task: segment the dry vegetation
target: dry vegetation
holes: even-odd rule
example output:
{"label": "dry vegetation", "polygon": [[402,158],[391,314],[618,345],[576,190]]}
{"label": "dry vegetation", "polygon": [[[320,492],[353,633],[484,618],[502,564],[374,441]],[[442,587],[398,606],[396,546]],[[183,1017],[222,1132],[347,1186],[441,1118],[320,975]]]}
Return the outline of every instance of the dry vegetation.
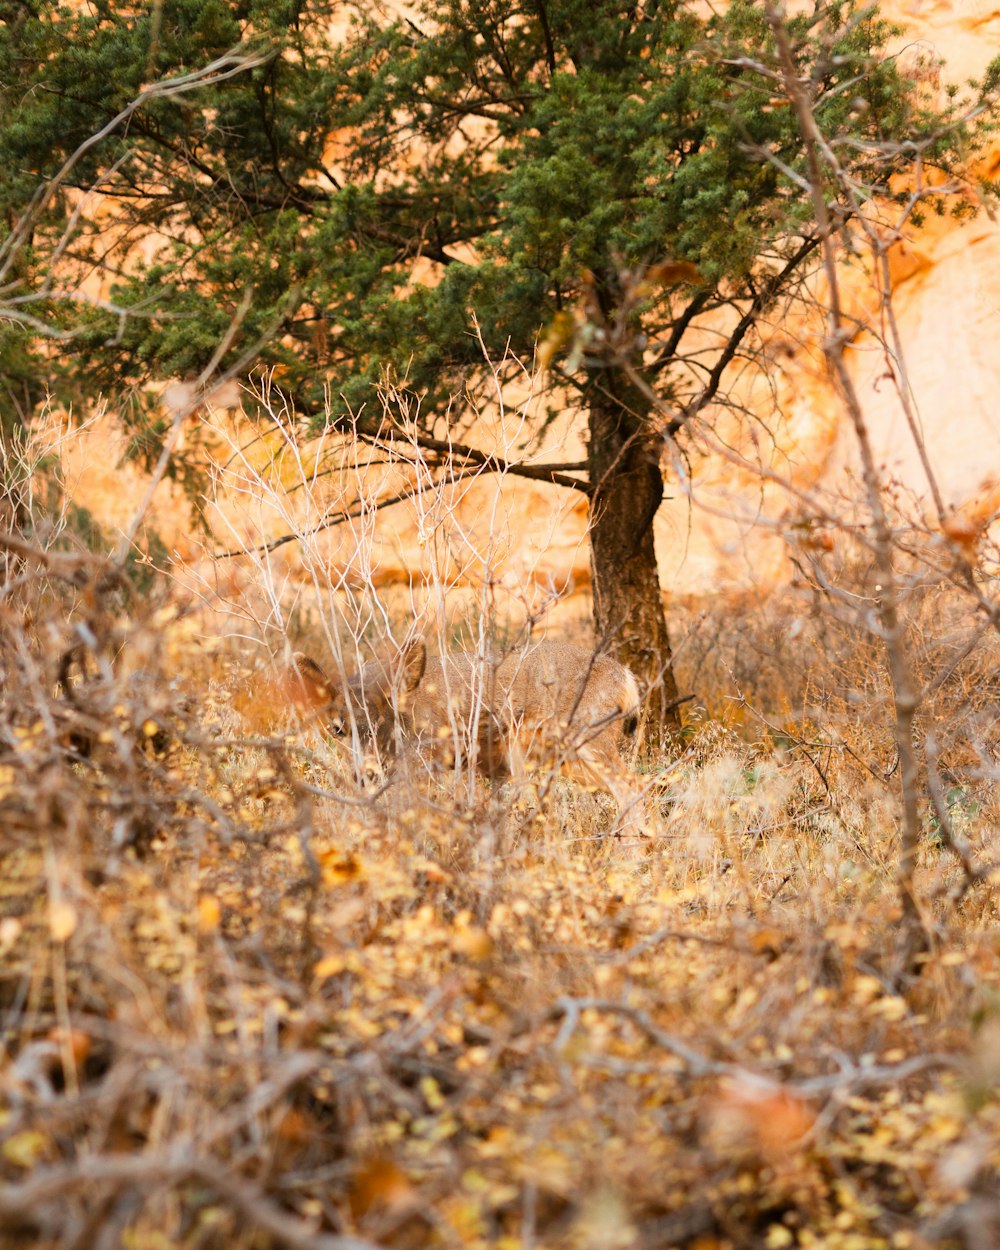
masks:
{"label": "dry vegetation", "polygon": [[[914,965],[897,923],[898,802],[891,701],[882,647],[826,595],[804,585],[781,601],[720,608],[676,621],[681,688],[696,692],[684,739],[670,757],[641,761],[659,810],[641,854],[601,835],[613,818],[605,799],[559,777],[491,789],[465,775],[417,781],[364,767],[318,723],[292,724],[260,658],[285,642],[366,652],[375,621],[402,638],[409,623],[381,611],[372,582],[334,587],[289,611],[274,586],[269,615],[244,605],[243,639],[204,643],[204,622],[166,576],[88,555],[63,519],[43,542],[7,543],[0,606],[3,707],[0,728],[0,1240],[5,1247],[76,1248],[450,1247],[903,1250],[987,1250],[1000,1242],[1000,950],[991,862],[999,857],[993,741],[997,644],[959,593],[914,564],[904,606],[925,697],[917,724],[925,755],[918,895],[930,942]],[[867,568],[827,552],[823,576],[865,606],[872,594]],[[425,596],[432,620],[451,588],[432,579]],[[426,501],[443,542],[452,512]],[[305,560],[320,587],[323,561],[306,545]]]}
{"label": "dry vegetation", "polygon": [[[658,143],[672,175],[704,152],[708,196],[680,194],[681,216],[637,221],[631,201],[655,202],[649,160],[620,135],[643,137],[646,86],[663,86],[662,125],[682,97],[640,38],[619,115],[600,91],[559,113],[512,113],[521,137],[568,131],[572,160],[549,159],[490,210],[495,165],[532,164],[532,144],[446,161],[408,207],[418,231],[392,242],[377,211],[360,230],[346,220],[400,194],[384,164],[390,130],[448,150],[482,63],[461,4],[440,9],[459,33],[427,62],[461,87],[435,131],[430,96],[371,90],[368,50],[336,90],[360,120],[343,187],[364,190],[322,236],[312,168],[331,136],[298,132],[323,94],[310,76],[286,144],[300,165],[287,182],[259,81],[239,109],[157,115],[151,149],[122,149],[91,187],[141,212],[119,224],[129,248],[153,201],[167,200],[179,288],[199,295],[156,352],[140,336],[114,368],[196,370],[189,403],[254,368],[309,392],[310,429],[264,383],[253,401],[259,437],[224,447],[183,402],[146,450],[153,472],[110,537],[60,488],[58,459],[8,431],[0,451],[0,1013],[0,1250],[992,1250],[1000,1244],[1000,998],[997,552],[986,543],[999,495],[970,517],[946,516],[913,406],[892,305],[890,253],[926,200],[967,196],[967,128],[994,105],[996,76],[910,137],[882,133],[858,72],[871,51],[853,10],[804,58],[777,3],[762,6],[774,51],[695,57],[717,76]],[[589,518],[598,618],[625,636],[601,597],[644,594],[646,705],[669,702],[652,524],[662,498],[662,450],[685,432],[674,484],[683,490],[700,441],[789,504],[784,521],[758,499],[759,522],[787,532],[798,582],[784,595],[671,612],[685,727],[666,751],[632,761],[645,790],[640,842],[606,796],[549,771],[502,783],[370,756],[315,714],[297,717],[284,676],[293,649],[341,671],[416,636],[486,656],[552,628],[563,591],[503,518],[507,475],[572,488]],[[589,141],[627,195],[578,224],[601,244],[559,262],[576,293],[525,311],[523,350],[578,381],[591,424],[585,460],[512,466],[549,427],[503,407],[515,389],[540,395],[548,384],[510,357],[502,370],[455,353],[455,286],[423,340],[395,269],[423,252],[446,185],[476,208],[454,213],[449,248],[488,246],[497,309],[539,287],[542,248],[527,229],[543,199],[578,203],[576,155]],[[824,259],[821,353],[853,435],[861,481],[853,499],[811,496],[780,474],[756,427],[742,454],[739,369],[770,369],[759,334],[812,254]],[[181,76],[153,81],[58,158],[56,175],[8,211],[7,272],[38,249],[4,299],[8,322],[49,337],[23,375],[27,422],[41,400],[26,383],[76,332],[31,313],[67,298],[60,278],[84,205],[44,245],[43,212],[100,139],[137,122],[146,105],[228,82],[264,61],[232,52],[188,72],[197,42],[176,47]],[[933,522],[882,479],[845,350],[870,317],[935,501]],[[315,386],[359,382],[398,326],[397,354],[431,362],[412,390],[383,391],[384,428],[323,414]],[[211,458],[215,497],[199,499],[216,556],[172,564],[147,517],[167,470],[199,492]],[[29,38],[8,59],[23,103],[50,102],[49,72],[62,66],[74,110],[86,92],[56,49],[88,50],[97,26],[66,26],[51,45]],[[389,598],[376,506],[406,499],[419,537],[420,566],[399,555],[401,591]],[[18,114],[11,160],[21,180],[36,163],[19,145],[34,124],[45,147],[61,121],[46,108]],[[121,88],[128,49],[112,21],[88,74]],[[866,312],[852,312],[838,276],[838,246],[865,257]],[[415,397],[461,359],[465,389],[424,420]],[[711,356],[680,341],[701,314],[735,317]],[[253,139],[225,120],[265,116],[274,169],[252,165]],[[279,185],[282,226],[256,257],[242,226],[260,229]],[[904,203],[872,202],[914,153],[920,159]],[[337,277],[328,289],[297,270],[319,239]],[[494,509],[469,506],[468,490],[486,473],[501,479]],[[128,307],[82,302],[118,318],[116,348],[147,301]],[[501,10],[498,30],[528,31],[528,9]],[[658,24],[655,6],[624,6],[622,23]],[[409,35],[388,85],[412,81]],[[558,79],[552,32],[540,7],[550,84]],[[526,61],[519,110],[545,76]],[[737,414],[722,425],[694,429],[717,403]],[[315,312],[317,334],[293,337],[294,314]],[[766,195],[762,161],[792,183]],[[697,266],[669,250],[698,235]],[[200,159],[171,166],[162,138]],[[674,75],[688,53],[682,39],[664,60]],[[282,66],[314,69],[302,43]],[[460,442],[475,417],[488,448]],[[616,579],[642,553],[644,581]],[[168,32],[154,4],[150,50]],[[253,306],[262,273],[274,309]],[[736,245],[714,277],[703,261]],[[618,19],[593,27],[620,44]]]}

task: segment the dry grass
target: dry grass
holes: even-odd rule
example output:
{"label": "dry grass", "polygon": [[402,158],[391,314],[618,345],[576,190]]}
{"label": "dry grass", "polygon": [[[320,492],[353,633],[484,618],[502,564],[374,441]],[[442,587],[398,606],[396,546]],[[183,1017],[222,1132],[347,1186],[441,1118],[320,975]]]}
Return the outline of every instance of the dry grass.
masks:
{"label": "dry grass", "polygon": [[[917,886],[932,945],[914,971],[900,946],[895,882],[897,817],[889,700],[879,646],[803,598],[679,621],[682,684],[699,698],[675,755],[641,764],[661,797],[641,855],[603,836],[613,817],[605,798],[555,777],[492,790],[464,775],[419,782],[369,770],[315,724],[283,720],[258,657],[286,636],[365,652],[364,624],[381,618],[373,586],[336,590],[240,645],[199,646],[167,583],[136,590],[54,534],[43,558],[9,552],[0,615],[3,708],[0,717],[0,1244],[13,1247],[447,1247],[905,1250],[931,1246],[984,1250],[1000,1241],[1000,971],[995,884],[967,879],[929,803]],[[958,659],[977,622],[959,596],[936,585],[908,603],[925,685],[955,665],[923,703],[921,732],[934,729],[946,816],[979,867],[999,859],[992,739],[995,647],[988,636]],[[448,583],[430,581],[425,602],[447,601]]]}

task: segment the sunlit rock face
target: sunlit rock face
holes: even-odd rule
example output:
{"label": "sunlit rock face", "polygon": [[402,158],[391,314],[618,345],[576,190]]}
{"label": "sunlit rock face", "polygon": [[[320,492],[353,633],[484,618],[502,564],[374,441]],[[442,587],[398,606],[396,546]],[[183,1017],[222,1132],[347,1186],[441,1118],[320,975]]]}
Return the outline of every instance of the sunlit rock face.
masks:
{"label": "sunlit rock face", "polygon": [[[1000,412],[996,400],[1000,383],[1000,224],[983,211],[971,222],[931,219],[923,230],[909,230],[909,239],[894,257],[895,308],[905,355],[904,362],[932,467],[946,507],[967,506],[1000,472]],[[1000,47],[1000,5],[982,0],[900,0],[882,5],[884,15],[905,28],[905,34],[895,41],[903,66],[918,76],[920,66],[940,85],[965,82],[980,75]],[[929,485],[894,387],[885,385],[886,361],[879,351],[858,349],[854,366],[881,464],[908,487],[929,497]],[[1000,136],[993,136],[992,149],[980,160],[975,173],[995,179],[1000,168]]]}
{"label": "sunlit rock face", "polygon": [[[871,334],[859,334],[847,352],[858,390],[880,472],[895,498],[911,513],[937,523],[939,501],[946,518],[971,517],[975,525],[997,507],[1000,464],[1000,224],[982,210],[972,222],[931,217],[922,228],[908,227],[890,255],[894,310],[902,353],[897,359]],[[857,442],[845,412],[827,382],[819,348],[821,328],[797,327],[794,337],[802,344],[789,352],[777,350],[770,370],[778,407],[762,406],[775,443],[744,431],[743,449],[754,448],[773,477],[759,482],[716,455],[700,464],[687,493],[665,504],[657,523],[664,585],[674,595],[699,597],[722,590],[768,590],[787,579],[789,546],[815,532],[801,523],[810,514],[809,495],[836,513],[848,510],[859,492]],[[927,92],[979,76],[1000,47],[1000,6],[983,0],[900,0],[881,5],[884,16],[906,29],[891,45],[906,73]],[[886,331],[874,288],[865,273],[846,271],[842,280],[849,313],[874,316],[876,330]],[[1000,135],[974,169],[979,176],[996,178],[1000,167]],[[912,419],[926,450],[923,456],[898,392],[902,386],[912,397]]]}

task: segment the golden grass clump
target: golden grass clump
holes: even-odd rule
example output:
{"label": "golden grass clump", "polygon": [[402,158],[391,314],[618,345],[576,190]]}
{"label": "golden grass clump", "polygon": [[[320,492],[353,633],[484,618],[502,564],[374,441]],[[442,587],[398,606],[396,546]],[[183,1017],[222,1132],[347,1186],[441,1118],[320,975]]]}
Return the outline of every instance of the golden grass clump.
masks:
{"label": "golden grass clump", "polygon": [[608,836],[615,818],[606,797],[563,777],[536,774],[492,786],[468,774],[395,768],[330,733],[318,708],[299,718],[261,654],[311,636],[366,653],[366,637],[342,633],[318,600],[276,644],[264,633],[208,643],[170,588],[146,591],[64,537],[8,555],[0,627],[3,698],[0,727],[0,1245],[45,1250],[90,1246],[351,1250],[375,1247],[914,1250],[981,1250],[1000,1234],[1000,950],[996,938],[996,774],[991,755],[993,643],[963,651],[971,626],[958,596],[936,588],[912,599],[909,616],[928,690],[919,727],[937,743],[923,763],[942,805],[926,800],[916,887],[929,941],[914,965],[899,938],[897,784],[879,647],[799,600],[677,619],[682,689],[696,692],[682,739],[636,767],[651,803],[641,842]]}

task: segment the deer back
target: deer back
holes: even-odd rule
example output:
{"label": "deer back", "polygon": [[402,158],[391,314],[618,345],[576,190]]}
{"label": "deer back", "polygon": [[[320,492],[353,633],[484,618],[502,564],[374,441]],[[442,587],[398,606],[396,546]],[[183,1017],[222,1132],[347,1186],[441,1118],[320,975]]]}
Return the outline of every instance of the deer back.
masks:
{"label": "deer back", "polygon": [[378,656],[342,680],[331,679],[309,656],[296,655],[296,673],[310,707],[316,709],[335,733],[346,734],[354,723],[364,739],[376,742],[381,752],[392,753],[397,726],[424,759],[450,767],[474,758],[480,771],[494,779],[506,777],[523,754],[571,763],[578,760],[590,771],[622,768],[619,744],[637,713],[640,698],[631,672],[609,656],[599,656],[567,642],[542,642],[488,665],[465,651],[428,659],[424,644],[418,640],[393,657]]}
{"label": "deer back", "polygon": [[525,653],[513,653],[505,658],[498,669],[498,683],[503,688],[510,717],[518,723],[531,727],[548,727],[551,731],[574,730],[585,736],[595,736],[607,730],[609,738],[620,739],[626,731],[626,724],[638,714],[639,694],[635,680],[630,671],[610,656],[596,655],[574,644],[554,641],[541,643]]}
{"label": "deer back", "polygon": [[496,781],[509,775],[503,693],[498,687],[494,668],[480,663],[471,653],[459,652],[428,659],[422,681],[413,695],[410,726],[420,750],[437,761],[452,764],[474,757],[478,771]]}

